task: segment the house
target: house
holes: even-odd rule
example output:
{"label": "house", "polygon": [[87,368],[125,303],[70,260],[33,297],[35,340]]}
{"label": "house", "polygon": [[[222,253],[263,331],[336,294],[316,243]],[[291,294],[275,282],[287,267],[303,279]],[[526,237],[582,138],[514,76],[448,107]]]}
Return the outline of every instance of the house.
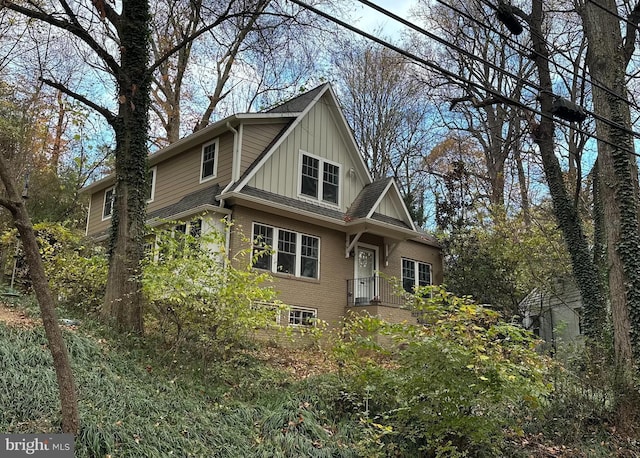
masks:
{"label": "house", "polygon": [[[408,292],[415,286],[441,282],[443,274],[441,248],[433,237],[416,229],[393,178],[373,181],[359,151],[331,86],[324,84],[266,112],[237,114],[221,120],[151,155],[149,161],[152,184],[147,207],[148,223],[153,226],[169,219],[184,221],[179,230],[195,233],[224,228],[221,218],[226,217],[254,240],[255,250],[264,242],[275,249],[272,255],[261,257],[254,268],[272,272],[280,300],[292,307],[287,321],[293,325],[307,324],[315,317],[336,326],[349,310],[365,311],[395,321],[411,319],[410,312],[402,308],[402,299],[393,293],[387,277],[397,277]],[[91,194],[86,233],[97,240],[105,240],[113,209],[114,178],[110,176],[88,186],[84,191]],[[229,253],[235,253],[243,247],[242,237],[233,229],[228,235]]]}
{"label": "house", "polygon": [[520,303],[519,308],[523,317],[523,326],[533,332],[545,342],[542,346],[543,350],[558,352],[564,347],[583,344],[584,340],[582,329],[582,301],[581,294],[573,278],[566,277],[555,281],[551,285],[534,288]]}

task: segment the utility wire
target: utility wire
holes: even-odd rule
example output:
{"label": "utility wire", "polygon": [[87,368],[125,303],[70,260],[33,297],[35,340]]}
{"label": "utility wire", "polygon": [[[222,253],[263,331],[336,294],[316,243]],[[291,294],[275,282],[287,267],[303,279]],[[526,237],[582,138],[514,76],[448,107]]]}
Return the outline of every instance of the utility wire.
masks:
{"label": "utility wire", "polygon": [[[493,89],[485,87],[480,84],[463,77],[446,69],[432,61],[425,59],[385,41],[337,18],[332,15],[307,4],[300,0],[288,0],[293,3],[361,36],[396,52],[401,55],[432,69],[454,80],[474,86],[487,92],[506,103],[541,116],[548,119],[552,119],[555,123],[572,128],[576,131],[616,148],[620,148],[620,145],[615,144],[606,139],[599,137],[595,134],[573,126],[569,123],[557,120],[537,109],[526,106],[521,102],[506,96]],[[598,118],[614,127],[621,129],[628,133],[639,136],[640,135],[603,117]],[[640,154],[626,148],[621,148],[626,152],[640,158]]]}
{"label": "utility wire", "polygon": [[[368,0],[357,0],[370,7],[386,16],[391,18],[412,29],[433,39],[446,46],[454,49],[459,52],[463,52],[466,55],[477,61],[490,66],[497,71],[518,81],[524,81],[526,84],[541,92],[543,89],[531,82],[493,64],[482,58],[478,57],[458,46],[451,43],[395,14],[386,9],[375,4]],[[585,109],[586,112],[596,119],[610,126],[621,130],[637,138],[640,138],[640,133],[634,131],[609,119],[599,115],[591,111]],[[486,3],[489,3],[485,0],[482,0]]]}
{"label": "utility wire", "polygon": [[586,0],[586,2],[590,3],[620,20],[624,22],[628,25],[634,28],[638,28],[638,25],[619,15],[617,11],[614,11],[602,5],[594,0]]}
{"label": "utility wire", "polygon": [[[460,52],[464,52],[468,56],[477,61],[488,65],[507,76],[509,76],[519,81],[523,81],[528,85],[541,92],[543,89],[531,82],[488,62],[486,59],[478,57],[447,41],[433,34],[397,15],[367,0],[358,0],[362,3],[395,20],[439,42]],[[610,126],[621,130],[637,138],[640,138],[640,133],[636,132],[605,117],[599,115],[589,110],[584,110],[589,114],[596,119]],[[506,99],[505,95],[500,97]],[[488,91],[488,88],[483,89]]]}
{"label": "utility wire", "polygon": [[[498,34],[509,43],[518,45],[514,48],[521,56],[528,57],[533,54],[545,60],[552,65],[571,74],[575,74],[576,77],[596,87],[617,98],[621,101],[639,110],[640,108],[635,102],[623,97],[608,87],[603,85],[597,81],[589,80],[584,76],[579,74],[574,70],[563,65],[553,60],[549,57],[545,56],[534,50],[529,50],[516,40],[509,35],[503,33],[492,26],[484,23],[458,8],[449,4],[442,0],[434,0],[438,3],[448,8],[471,21]],[[494,10],[496,10],[496,6],[487,0],[479,0]],[[578,64],[578,70],[585,71],[584,67]],[[569,60],[572,59],[563,56]]]}

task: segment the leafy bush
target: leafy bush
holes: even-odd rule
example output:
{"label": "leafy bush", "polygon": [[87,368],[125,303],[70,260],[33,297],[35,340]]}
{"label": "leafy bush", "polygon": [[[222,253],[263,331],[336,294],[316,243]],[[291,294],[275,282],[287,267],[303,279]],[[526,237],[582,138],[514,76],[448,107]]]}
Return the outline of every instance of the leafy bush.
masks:
{"label": "leafy bush", "polygon": [[345,331],[351,339],[337,343],[335,353],[342,363],[350,390],[342,395],[341,402],[349,401],[355,410],[359,410],[363,421],[371,431],[370,442],[380,450],[380,456],[398,453],[403,456],[462,456],[467,453],[476,456],[500,456],[500,444],[505,428],[519,429],[519,414],[538,407],[548,393],[549,386],[544,383],[546,360],[534,351],[535,341],[530,333],[501,321],[497,313],[474,304],[470,299],[457,297],[437,286],[419,289],[413,297],[416,313],[422,324],[389,324],[377,318],[365,316],[354,317],[346,323]]}
{"label": "leafy bush", "polygon": [[224,252],[224,236],[215,230],[197,236],[177,233],[168,229],[158,229],[153,231],[155,238],[155,248],[149,252],[143,275],[143,289],[150,306],[149,311],[150,317],[156,320],[163,332],[177,344],[185,339],[199,342],[203,347],[223,352],[239,344],[253,331],[275,326],[281,309],[276,300],[276,291],[268,284],[272,278],[267,274],[252,270],[251,250],[240,251],[230,262]]}
{"label": "leafy bush", "polygon": [[[38,223],[34,227],[44,265],[52,291],[60,303],[68,308],[79,312],[96,311],[102,302],[105,293],[108,265],[105,250],[85,239],[79,231],[70,229],[61,224],[53,223]],[[17,270],[16,274],[18,282],[27,287],[29,286],[28,270],[22,254],[18,251],[18,257],[16,261]],[[3,235],[1,241],[5,251],[15,249],[17,231],[13,229]]]}

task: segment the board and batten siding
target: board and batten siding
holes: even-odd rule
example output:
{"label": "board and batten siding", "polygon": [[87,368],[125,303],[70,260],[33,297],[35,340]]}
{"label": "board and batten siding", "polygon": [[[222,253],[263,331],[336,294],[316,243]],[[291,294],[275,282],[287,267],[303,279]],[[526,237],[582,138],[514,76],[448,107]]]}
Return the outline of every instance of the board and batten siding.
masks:
{"label": "board and batten siding", "polygon": [[354,161],[353,155],[360,154],[356,151],[349,151],[349,144],[338,127],[337,122],[330,108],[320,100],[299,123],[277,148],[269,159],[251,179],[247,185],[292,198],[298,198],[300,151],[340,164],[340,188],[341,198],[340,207],[343,212],[354,201],[364,184],[357,174],[350,174],[349,170],[353,168],[357,170],[359,166]]}
{"label": "board and batten siding", "polygon": [[244,173],[247,169],[268,146],[273,140],[285,127],[287,123],[278,123],[274,124],[242,124],[242,141],[240,173]]}
{"label": "board and batten siding", "polygon": [[396,199],[392,199],[388,192],[387,195],[383,198],[375,212],[390,217],[400,220],[404,220],[405,218],[404,212],[401,211],[401,204]]}

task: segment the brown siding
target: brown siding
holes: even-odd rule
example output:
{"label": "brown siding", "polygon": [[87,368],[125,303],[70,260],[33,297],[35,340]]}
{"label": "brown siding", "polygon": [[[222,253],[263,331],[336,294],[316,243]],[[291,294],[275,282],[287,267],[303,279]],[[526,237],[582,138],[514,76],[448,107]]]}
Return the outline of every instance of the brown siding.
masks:
{"label": "brown siding", "polygon": [[91,195],[90,210],[88,217],[87,234],[90,235],[100,233],[106,231],[110,226],[111,222],[110,218],[102,222],[102,217],[104,206],[104,195],[106,190],[112,188],[110,186],[96,192]]}
{"label": "brown siding", "polygon": [[228,132],[219,136],[219,151],[216,178],[200,183],[200,169],[202,154],[202,144],[158,164],[157,168],[156,187],[154,199],[149,205],[148,210],[150,212],[177,202],[185,196],[202,188],[211,186],[216,183],[223,185],[228,184],[231,178],[231,168],[233,152],[233,134]]}
{"label": "brown siding", "polygon": [[[219,151],[216,178],[200,183],[200,167],[202,155],[202,144],[170,158],[156,165],[156,183],[153,201],[148,206],[147,211],[151,212],[177,202],[187,195],[199,189],[211,186],[217,183],[224,186],[230,182],[233,156],[233,134],[228,131],[219,136]],[[102,221],[103,202],[105,188],[91,194],[91,205],[87,230],[88,235],[93,235],[105,231],[110,225],[110,220]]]}
{"label": "brown siding", "polygon": [[243,125],[242,140],[241,165],[240,174],[244,173],[246,170],[266,148],[286,125],[284,122],[277,124],[263,124]]}
{"label": "brown siding", "polygon": [[[345,235],[340,232],[242,207],[235,207],[232,214],[236,227],[240,226],[245,236],[251,237],[252,222],[258,222],[315,236],[320,237],[320,277],[318,281],[298,278],[285,275],[274,274],[275,286],[281,300],[288,305],[318,309],[318,319],[326,321],[332,326],[336,326],[344,315],[347,298],[347,280],[353,276],[353,259],[345,259],[344,254]],[[239,234],[235,233],[231,238],[231,254],[235,253],[244,246]]]}

